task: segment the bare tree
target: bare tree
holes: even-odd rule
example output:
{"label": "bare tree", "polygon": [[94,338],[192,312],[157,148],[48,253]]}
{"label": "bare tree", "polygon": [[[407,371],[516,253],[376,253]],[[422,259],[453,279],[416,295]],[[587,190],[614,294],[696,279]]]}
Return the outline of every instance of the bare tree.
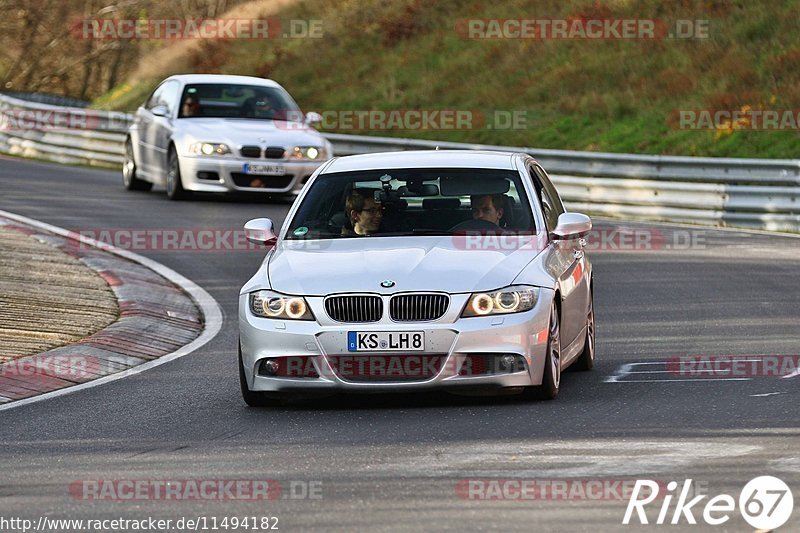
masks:
{"label": "bare tree", "polygon": [[0,13],[7,15],[0,18],[0,89],[12,89],[22,91],[45,91],[86,99],[94,98],[112,89],[138,61],[140,54],[152,48],[153,44],[133,39],[96,39],[82,31],[87,27],[83,22],[94,19],[185,18],[221,17],[228,9],[246,0],[180,0],[172,2],[153,0],[0,0]]}

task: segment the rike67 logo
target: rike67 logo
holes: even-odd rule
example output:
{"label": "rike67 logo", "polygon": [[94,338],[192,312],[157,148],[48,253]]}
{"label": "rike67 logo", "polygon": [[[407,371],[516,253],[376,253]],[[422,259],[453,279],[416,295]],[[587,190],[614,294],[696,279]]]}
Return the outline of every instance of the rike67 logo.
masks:
{"label": "rike67 logo", "polygon": [[[637,480],[630,498],[622,523],[627,526],[635,516],[641,525],[649,523],[645,507],[657,499],[662,499],[655,525],[669,524],[675,525],[680,523],[697,524],[695,513],[699,513],[706,524],[714,526],[725,524],[736,510],[737,502],[732,495],[719,494],[705,501],[708,495],[693,495],[692,479],[686,479],[678,492],[678,482],[672,481],[666,485],[667,495],[660,494],[659,488],[664,486],[652,480]],[[760,476],[749,481],[740,492],[738,500],[738,510],[746,522],[755,529],[769,531],[779,528],[789,520],[793,509],[793,497],[790,487],[780,479],[772,476]],[[677,495],[675,506],[671,509],[672,503]]]}

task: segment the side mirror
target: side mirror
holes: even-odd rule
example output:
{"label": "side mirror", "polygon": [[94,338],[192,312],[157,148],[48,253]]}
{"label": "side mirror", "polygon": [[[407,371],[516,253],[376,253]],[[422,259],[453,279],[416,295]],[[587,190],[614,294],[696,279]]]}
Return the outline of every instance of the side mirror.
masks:
{"label": "side mirror", "polygon": [[169,111],[167,107],[162,105],[157,105],[159,106],[156,106],[151,109],[151,113],[156,116],[163,117],[167,117],[169,113]]}
{"label": "side mirror", "polygon": [[268,245],[274,244],[277,240],[276,234],[274,233],[272,220],[268,218],[259,218],[248,221],[244,226],[245,234],[248,241],[255,244]]}
{"label": "side mirror", "polygon": [[592,227],[591,219],[586,215],[579,213],[563,213],[559,216],[556,228],[551,233],[554,239],[561,240],[573,239],[582,237],[589,233]]}
{"label": "side mirror", "polygon": [[312,111],[305,114],[305,123],[308,125],[320,124],[322,121],[322,116],[318,113]]}

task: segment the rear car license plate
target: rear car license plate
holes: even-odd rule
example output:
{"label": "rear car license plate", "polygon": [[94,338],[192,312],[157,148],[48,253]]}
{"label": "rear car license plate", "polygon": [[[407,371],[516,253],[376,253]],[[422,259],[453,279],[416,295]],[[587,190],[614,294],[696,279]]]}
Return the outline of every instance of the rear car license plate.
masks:
{"label": "rear car license plate", "polygon": [[425,345],[424,332],[419,331],[415,332],[366,332],[348,331],[348,352],[355,352],[388,351],[425,351]]}

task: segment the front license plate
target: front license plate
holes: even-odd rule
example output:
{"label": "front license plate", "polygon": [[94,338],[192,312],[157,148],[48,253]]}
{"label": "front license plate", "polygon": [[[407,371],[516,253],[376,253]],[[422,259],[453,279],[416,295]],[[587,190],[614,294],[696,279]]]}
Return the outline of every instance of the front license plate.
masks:
{"label": "front license plate", "polygon": [[348,331],[348,351],[353,352],[388,351],[424,351],[425,345],[424,332],[364,332]]}
{"label": "front license plate", "polygon": [[243,173],[250,175],[260,175],[281,176],[285,175],[285,167],[282,165],[256,164],[248,163],[243,164]]}

